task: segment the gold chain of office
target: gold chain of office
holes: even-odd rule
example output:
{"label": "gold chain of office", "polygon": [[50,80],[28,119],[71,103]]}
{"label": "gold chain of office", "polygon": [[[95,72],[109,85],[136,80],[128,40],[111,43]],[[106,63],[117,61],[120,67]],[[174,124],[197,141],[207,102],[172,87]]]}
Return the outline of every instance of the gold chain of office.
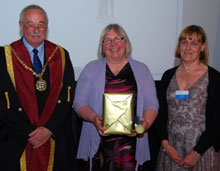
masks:
{"label": "gold chain of office", "polygon": [[42,70],[41,73],[37,74],[32,68],[25,64],[17,54],[14,49],[10,46],[9,46],[11,50],[15,56],[16,58],[23,67],[28,70],[32,72],[34,76],[39,78],[39,80],[37,80],[36,85],[35,84],[37,90],[40,91],[45,91],[47,87],[47,85],[46,81],[42,79],[43,75],[50,60],[52,59],[56,52],[58,48],[58,46],[56,46],[56,47],[49,58],[48,59],[44,65]]}

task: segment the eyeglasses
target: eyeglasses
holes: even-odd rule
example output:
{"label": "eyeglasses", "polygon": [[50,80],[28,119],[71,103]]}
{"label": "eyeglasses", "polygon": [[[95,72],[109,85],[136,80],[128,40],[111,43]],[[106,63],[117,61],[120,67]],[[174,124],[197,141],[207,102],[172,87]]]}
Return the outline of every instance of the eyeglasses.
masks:
{"label": "eyeglasses", "polygon": [[112,39],[110,39],[108,38],[103,40],[103,43],[106,45],[108,45],[112,43],[113,40],[115,43],[120,43],[122,39],[123,41],[124,37],[120,37],[118,36]]}
{"label": "eyeglasses", "polygon": [[46,25],[42,23],[42,24],[35,25],[33,24],[28,24],[24,25],[26,29],[32,30],[36,29],[43,30],[44,30],[48,27]]}

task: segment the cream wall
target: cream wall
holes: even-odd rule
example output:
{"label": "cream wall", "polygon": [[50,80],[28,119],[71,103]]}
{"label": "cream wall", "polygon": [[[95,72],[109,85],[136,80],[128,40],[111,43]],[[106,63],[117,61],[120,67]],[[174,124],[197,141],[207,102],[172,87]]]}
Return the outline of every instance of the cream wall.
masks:
{"label": "cream wall", "polygon": [[176,63],[174,53],[177,38],[180,31],[186,26],[190,24],[198,24],[204,27],[208,36],[210,51],[209,65],[214,66],[220,66],[219,55],[220,44],[219,39],[219,24],[220,16],[219,12],[220,4],[220,0],[80,0],[76,1],[72,0],[1,0],[0,13],[1,28],[0,35],[0,47],[20,38],[18,23],[19,18],[19,14],[23,7],[30,4],[37,4],[41,6],[47,11],[49,18],[49,26],[48,39],[66,48],[69,52],[74,67],[76,79],[77,79],[84,66],[91,60],[97,59],[97,50],[99,39],[101,32],[106,25],[110,23],[118,23],[124,27],[128,34],[132,44],[133,50],[132,57],[146,64],[150,69],[155,80],[159,80],[166,69],[173,67]]}
{"label": "cream wall", "polygon": [[1,28],[0,37],[0,46],[2,46],[20,38],[18,23],[19,14],[23,7],[30,4],[37,4],[41,6],[47,11],[49,18],[49,26],[48,39],[65,47],[69,52],[75,71],[76,79],[77,79],[84,66],[91,61],[97,59],[97,51],[100,35],[104,27],[110,23],[118,23],[123,26],[128,34],[131,41],[133,50],[132,57],[144,63],[148,66],[156,80],[160,79],[164,71],[174,65],[174,58],[173,53],[176,41],[179,24],[177,24],[181,18],[179,11],[182,7],[180,2],[183,0],[99,0],[19,0],[1,0],[0,13]]}
{"label": "cream wall", "polygon": [[[216,38],[214,50],[213,60],[213,64],[212,65],[217,69],[220,71],[220,21],[219,23],[220,19],[220,10],[219,11],[218,24]],[[220,7],[218,8],[220,9]]]}
{"label": "cream wall", "polygon": [[182,17],[182,28],[186,27],[188,25],[192,24],[196,24],[202,26],[205,30],[207,34],[208,39],[209,53],[209,65],[215,67],[216,69],[220,69],[220,50],[219,52],[220,46],[220,39],[219,41],[220,35],[220,0],[184,0],[183,6]]}

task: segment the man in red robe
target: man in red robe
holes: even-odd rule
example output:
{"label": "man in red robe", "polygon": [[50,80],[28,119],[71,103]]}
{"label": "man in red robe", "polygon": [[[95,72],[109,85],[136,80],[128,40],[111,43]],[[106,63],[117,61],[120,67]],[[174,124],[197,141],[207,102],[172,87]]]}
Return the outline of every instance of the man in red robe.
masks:
{"label": "man in red robe", "polygon": [[72,130],[72,103],[74,95],[75,85],[73,68],[67,51],[60,46],[46,40],[48,25],[48,19],[47,14],[40,6],[34,5],[29,5],[21,11],[19,23],[20,29],[23,34],[22,38],[10,44],[0,48],[0,141],[0,170],[9,171],[14,171],[18,170],[25,171],[53,171],[51,170],[63,171],[76,170],[76,161],[75,157],[76,151],[76,144],[74,144]]}

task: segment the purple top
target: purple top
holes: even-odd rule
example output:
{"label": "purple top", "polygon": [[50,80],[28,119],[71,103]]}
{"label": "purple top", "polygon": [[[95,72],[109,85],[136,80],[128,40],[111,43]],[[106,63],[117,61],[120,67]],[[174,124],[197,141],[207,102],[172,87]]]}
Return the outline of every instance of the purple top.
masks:
{"label": "purple top", "polygon": [[[91,62],[87,64],[80,75],[79,79],[78,79],[75,93],[74,106],[76,111],[78,111],[80,107],[87,105],[91,107],[96,113],[102,116],[102,104],[103,96],[105,85],[106,63],[106,59],[101,60],[96,60]],[[144,110],[149,109],[153,109],[157,112],[159,106],[156,94],[156,90],[154,81],[148,67],[144,64],[128,57],[128,60],[130,64],[136,80],[137,84],[138,91],[137,100],[137,116],[143,117]],[[93,123],[85,121],[83,123],[81,135],[78,149],[77,158],[81,159],[88,160],[88,158],[92,159],[96,153],[98,149],[100,141],[100,137]],[[136,156],[137,164],[143,164],[145,161],[150,160],[150,155],[147,131],[143,138],[137,138],[136,152]]]}

